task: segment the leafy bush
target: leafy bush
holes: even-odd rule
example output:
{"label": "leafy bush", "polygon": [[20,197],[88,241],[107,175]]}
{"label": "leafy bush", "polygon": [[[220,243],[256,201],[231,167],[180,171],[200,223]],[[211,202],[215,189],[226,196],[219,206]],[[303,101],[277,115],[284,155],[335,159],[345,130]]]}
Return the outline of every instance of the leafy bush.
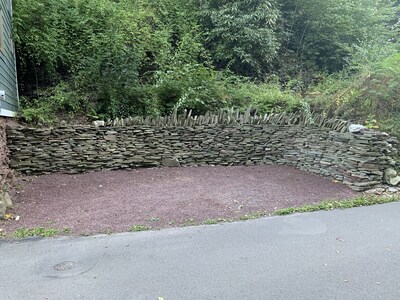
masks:
{"label": "leafy bush", "polygon": [[282,89],[282,87],[277,83],[266,83],[256,84],[249,81],[242,80],[228,86],[227,102],[232,104],[232,106],[245,108],[250,106],[258,110],[258,112],[263,114],[268,113],[278,113],[286,111],[293,111],[301,108],[301,96],[291,91]]}
{"label": "leafy bush", "polygon": [[158,80],[156,86],[156,90],[159,98],[164,108],[163,113],[167,114],[171,112],[172,108],[176,107],[179,109],[191,109],[196,113],[204,113],[209,110],[215,110],[224,107],[228,104],[224,99],[223,94],[224,89],[223,74],[201,65],[194,65],[186,64],[181,66],[173,68],[166,72],[158,73]]}
{"label": "leafy bush", "polygon": [[105,118],[112,117],[142,116],[153,116],[160,115],[162,108],[156,92],[153,85],[144,85],[142,86],[128,86],[119,91],[112,89],[106,98],[101,99],[101,104],[97,106],[97,113],[103,115]]}
{"label": "leafy bush", "polygon": [[52,124],[60,119],[57,117],[63,116],[63,119],[72,120],[77,116],[81,116],[85,117],[90,114],[94,115],[91,104],[87,100],[85,96],[80,94],[76,91],[67,83],[63,82],[53,88],[49,88],[38,92],[38,98],[30,99],[22,96],[20,100],[22,108],[19,114],[20,116],[25,122],[40,125]]}
{"label": "leafy bush", "polygon": [[25,122],[37,125],[42,124],[50,124],[54,122],[55,118],[53,112],[50,107],[46,106],[39,106],[41,107],[32,108],[34,107],[27,108],[23,108],[19,113],[20,118],[22,118]]}
{"label": "leafy bush", "polygon": [[280,15],[277,1],[262,0],[206,0],[199,3],[198,14],[206,37],[205,42],[210,50],[215,65],[220,69],[229,69],[238,75],[262,77],[268,69],[272,61],[276,56],[279,44],[276,32],[277,25]]}
{"label": "leafy bush", "polygon": [[314,66],[321,70],[325,70],[330,73],[340,71],[345,67],[355,48],[364,47],[378,42],[382,45],[391,37],[392,31],[389,25],[391,21],[396,19],[397,8],[393,1],[379,0],[374,1],[368,0],[355,0],[351,1],[345,0],[282,0],[282,6],[283,20],[282,25],[285,29],[282,34],[284,49],[282,49],[284,53],[292,54],[300,68]]}
{"label": "leafy bush", "polygon": [[396,54],[364,67],[361,73],[351,76],[344,73],[340,75],[328,76],[324,82],[315,88],[313,92],[309,93],[308,99],[311,103],[313,108],[318,110],[323,111],[329,115],[335,115],[378,128],[400,137],[400,103],[398,96],[400,93],[400,54]]}
{"label": "leafy bush", "polygon": [[250,106],[257,110],[260,113],[276,113],[286,111],[293,111],[301,108],[301,97],[293,91],[285,90],[277,83],[255,83],[247,78],[239,77],[228,72],[215,71],[203,66],[187,66],[178,70],[170,71],[160,76],[159,84],[156,89],[160,102],[164,108],[164,113],[169,113],[175,106],[179,109],[192,109],[194,113],[204,113],[210,110],[216,110],[220,108],[233,107],[245,110]]}

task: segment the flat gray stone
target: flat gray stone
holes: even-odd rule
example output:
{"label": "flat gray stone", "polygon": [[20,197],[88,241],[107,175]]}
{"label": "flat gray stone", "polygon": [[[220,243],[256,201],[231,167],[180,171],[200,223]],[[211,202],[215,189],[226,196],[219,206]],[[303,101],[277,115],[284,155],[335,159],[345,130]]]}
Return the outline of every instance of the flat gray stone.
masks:
{"label": "flat gray stone", "polygon": [[400,182],[400,176],[398,176],[397,171],[391,168],[389,168],[385,170],[384,177],[384,181],[389,184],[393,186],[395,186],[399,184]]}
{"label": "flat gray stone", "polygon": [[5,218],[6,208],[6,204],[4,202],[0,200],[0,219],[4,219]]}
{"label": "flat gray stone", "polygon": [[104,127],[105,125],[105,121],[93,121],[92,125],[96,127],[96,128],[99,127]]}
{"label": "flat gray stone", "polygon": [[165,167],[180,167],[181,165],[178,159],[176,158],[163,158],[162,161],[162,165]]}
{"label": "flat gray stone", "polygon": [[398,177],[392,178],[389,180],[389,184],[394,185],[392,186],[397,186],[400,182],[400,176],[396,176]]}
{"label": "flat gray stone", "polygon": [[383,188],[374,188],[376,189],[371,189],[364,192],[365,194],[374,195],[380,195],[385,192],[385,189]]}
{"label": "flat gray stone", "polygon": [[351,124],[349,127],[349,132],[352,133],[359,133],[364,132],[368,129],[366,127],[360,124]]}
{"label": "flat gray stone", "polygon": [[0,201],[2,200],[4,203],[7,209],[8,208],[12,208],[13,206],[13,204],[10,196],[8,192],[3,192],[1,196],[1,200]]}
{"label": "flat gray stone", "polygon": [[104,138],[105,140],[110,141],[115,141],[117,140],[117,136],[115,135],[105,135]]}

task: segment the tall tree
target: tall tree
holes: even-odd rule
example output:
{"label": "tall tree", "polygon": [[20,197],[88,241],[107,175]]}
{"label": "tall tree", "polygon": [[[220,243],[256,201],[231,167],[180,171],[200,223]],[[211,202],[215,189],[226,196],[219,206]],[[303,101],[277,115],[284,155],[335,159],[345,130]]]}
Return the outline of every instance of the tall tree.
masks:
{"label": "tall tree", "polygon": [[307,62],[311,62],[319,68],[330,72],[334,72],[342,69],[353,47],[365,41],[376,40],[378,36],[382,40],[388,37],[389,30],[387,25],[389,20],[393,19],[396,11],[393,5],[393,1],[385,0],[355,0],[351,1],[345,0],[281,0],[282,9],[285,31],[289,33],[289,37],[283,45],[287,49],[292,52],[302,65]]}
{"label": "tall tree", "polygon": [[206,48],[210,51],[213,60],[216,66],[221,69],[227,68],[240,75],[253,76],[262,76],[268,69],[269,65],[276,55],[279,44],[275,34],[276,25],[280,15],[279,9],[275,0],[206,0],[200,2],[199,15],[204,31]]}

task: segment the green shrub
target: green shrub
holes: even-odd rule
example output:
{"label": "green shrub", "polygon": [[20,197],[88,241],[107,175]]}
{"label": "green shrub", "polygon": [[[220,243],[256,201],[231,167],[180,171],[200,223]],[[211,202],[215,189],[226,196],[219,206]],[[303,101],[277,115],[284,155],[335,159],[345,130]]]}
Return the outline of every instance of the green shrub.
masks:
{"label": "green shrub", "polygon": [[169,114],[175,106],[180,109],[192,109],[194,113],[201,114],[211,110],[216,110],[227,106],[228,104],[224,96],[225,86],[224,77],[223,73],[199,64],[185,64],[173,68],[165,72],[157,72],[157,81],[155,89],[163,109],[163,114]]}
{"label": "green shrub", "polygon": [[50,124],[54,122],[55,118],[54,114],[49,107],[41,106],[42,107],[32,108],[23,108],[19,113],[19,117],[25,122],[37,125],[42,124]]}
{"label": "green shrub", "polygon": [[75,90],[66,82],[61,82],[60,84],[52,88],[48,88],[38,93],[38,98],[34,99],[28,99],[25,97],[21,97],[20,102],[22,107],[19,113],[20,118],[27,123],[46,125],[55,123],[59,117],[63,116],[63,119],[72,120],[77,116],[86,116],[92,109],[87,99],[87,96],[81,94]]}
{"label": "green shrub", "polygon": [[331,116],[334,115],[367,125],[369,127],[373,127],[400,137],[400,102],[398,96],[400,92],[400,54],[396,54],[364,67],[362,71],[355,75],[351,75],[344,73],[337,75],[328,76],[325,81],[316,87],[308,96],[308,100],[311,104],[314,110],[322,111]]}
{"label": "green shrub", "polygon": [[196,113],[204,113],[209,110],[214,111],[220,108],[228,108],[233,107],[245,110],[250,106],[257,110],[260,113],[277,113],[287,111],[293,111],[301,108],[301,97],[297,94],[291,91],[283,89],[278,83],[254,83],[248,79],[236,76],[230,73],[217,71],[201,66],[187,66],[178,70],[169,71],[161,76],[156,90],[160,101],[164,108],[164,113],[169,113],[175,106],[181,109],[191,109]]}
{"label": "green shrub", "polygon": [[273,113],[288,112],[296,110],[300,108],[300,103],[301,97],[290,91],[283,90],[281,86],[277,84],[270,84],[266,83],[262,84],[256,84],[248,82],[231,87],[231,97],[233,102],[244,104],[255,108],[258,112],[263,114],[268,113]]}

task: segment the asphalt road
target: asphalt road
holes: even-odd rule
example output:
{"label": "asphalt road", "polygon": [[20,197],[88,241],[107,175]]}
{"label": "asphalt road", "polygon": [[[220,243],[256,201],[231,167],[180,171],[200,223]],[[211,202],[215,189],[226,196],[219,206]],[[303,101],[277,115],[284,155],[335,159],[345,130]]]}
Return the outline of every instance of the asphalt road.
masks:
{"label": "asphalt road", "polygon": [[365,299],[400,299],[400,202],[377,206],[270,218],[229,224],[171,229],[155,232],[145,232],[105,236],[32,240],[20,242],[0,242],[0,299],[118,299],[149,300],[202,299]]}

